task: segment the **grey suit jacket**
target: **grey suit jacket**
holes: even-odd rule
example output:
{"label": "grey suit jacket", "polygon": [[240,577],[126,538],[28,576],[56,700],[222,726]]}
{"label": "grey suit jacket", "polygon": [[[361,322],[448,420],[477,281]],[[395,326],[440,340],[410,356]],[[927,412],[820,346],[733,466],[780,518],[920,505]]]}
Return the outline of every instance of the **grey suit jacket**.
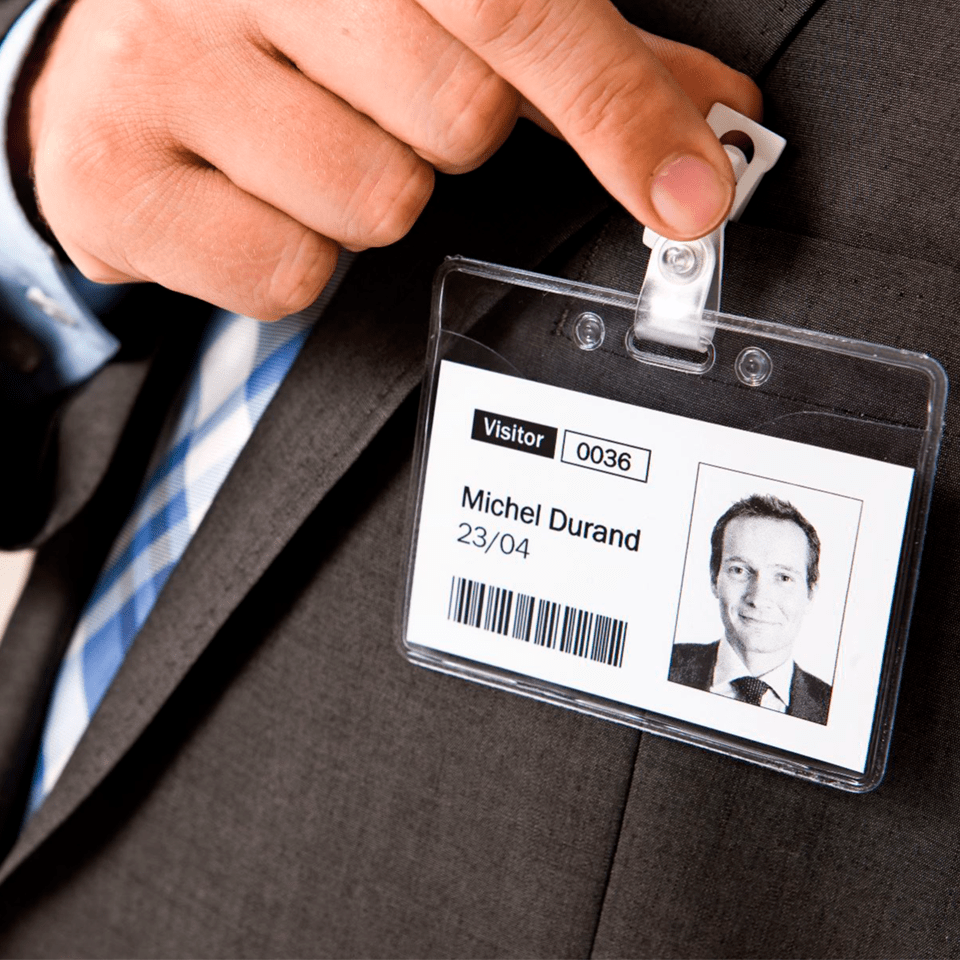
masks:
{"label": "grey suit jacket", "polygon": [[[720,641],[707,644],[678,644],[674,646],[669,673],[669,681],[707,691],[711,688]],[[832,691],[828,684],[794,664],[787,715],[826,725]]]}
{"label": "grey suit jacket", "polygon": [[[474,174],[440,180],[424,218],[401,244],[364,255],[309,340],[165,589],[54,792],[11,847],[0,864],[0,953],[13,956],[949,956],[958,952],[960,725],[957,462],[951,406],[887,780],[870,796],[849,796],[637,731],[413,668],[395,650],[396,616],[413,431],[433,272],[446,254],[462,254],[627,289],[638,287],[645,260],[639,229],[614,207],[564,145],[520,128],[501,152]],[[634,6],[643,26],[705,47],[761,80],[769,124],[789,140],[788,151],[727,237],[725,309],[929,352],[955,370],[958,208],[955,111],[960,95],[952,13],[938,3],[654,0]],[[0,648],[0,791],[9,812],[25,793],[45,695],[70,628],[136,489],[159,422],[180,379],[190,324],[169,314],[128,328],[124,355],[63,404],[52,422],[45,411],[17,411],[47,427],[49,442],[5,536],[41,544],[34,575]],[[498,336],[511,336],[509,312],[492,319]]]}

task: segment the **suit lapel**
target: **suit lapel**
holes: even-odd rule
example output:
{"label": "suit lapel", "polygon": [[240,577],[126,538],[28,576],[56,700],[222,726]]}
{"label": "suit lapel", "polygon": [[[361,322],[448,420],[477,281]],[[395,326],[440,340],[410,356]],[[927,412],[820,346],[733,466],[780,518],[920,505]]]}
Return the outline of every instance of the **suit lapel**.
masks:
{"label": "suit lapel", "polygon": [[[470,177],[442,180],[427,212],[407,239],[394,247],[361,255],[322,317],[248,443],[162,593],[55,788],[22,833],[0,872],[1,881],[84,800],[140,735],[236,607],[304,521],[420,381],[424,359],[433,273],[445,255],[459,253],[533,268],[563,240],[607,208],[606,196],[565,148],[536,131],[521,130],[499,157]],[[511,178],[512,195],[504,196],[499,164],[530,173]],[[569,193],[571,179],[579,180],[578,198],[561,207],[555,197]]]}
{"label": "suit lapel", "polygon": [[828,716],[831,691],[827,684],[805,671],[795,663],[791,685],[790,702],[787,713],[817,723],[826,724]]}

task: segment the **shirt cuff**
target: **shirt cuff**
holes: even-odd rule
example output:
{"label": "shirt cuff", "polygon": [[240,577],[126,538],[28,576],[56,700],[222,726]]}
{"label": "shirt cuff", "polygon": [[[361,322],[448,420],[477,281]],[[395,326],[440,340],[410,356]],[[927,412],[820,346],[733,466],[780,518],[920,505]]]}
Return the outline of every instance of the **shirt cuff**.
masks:
{"label": "shirt cuff", "polygon": [[3,310],[45,347],[50,360],[29,374],[35,394],[45,394],[74,385],[88,378],[119,350],[119,341],[102,326],[68,281],[66,272],[55,252],[36,232],[19,204],[13,184],[9,155],[9,116],[16,84],[44,19],[57,0],[35,0],[15,23],[0,45],[0,123],[6,132],[5,149],[0,154],[0,298]]}

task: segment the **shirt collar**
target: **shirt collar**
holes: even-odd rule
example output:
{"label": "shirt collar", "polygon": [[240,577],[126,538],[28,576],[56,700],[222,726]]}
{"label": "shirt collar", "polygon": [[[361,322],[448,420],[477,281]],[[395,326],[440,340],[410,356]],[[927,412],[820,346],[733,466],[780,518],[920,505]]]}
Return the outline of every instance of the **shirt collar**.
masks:
{"label": "shirt collar", "polygon": [[[725,637],[720,640],[714,673],[714,685],[728,684],[740,677],[753,675]],[[791,688],[794,671],[794,659],[790,657],[777,667],[757,677],[766,683],[785,705],[789,705]]]}

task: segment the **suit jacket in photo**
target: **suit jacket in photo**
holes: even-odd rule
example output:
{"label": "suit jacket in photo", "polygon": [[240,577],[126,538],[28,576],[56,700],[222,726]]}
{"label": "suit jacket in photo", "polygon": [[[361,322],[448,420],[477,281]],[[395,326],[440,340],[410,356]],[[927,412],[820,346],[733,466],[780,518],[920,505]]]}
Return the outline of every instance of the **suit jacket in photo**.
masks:
{"label": "suit jacket in photo", "polygon": [[[673,649],[669,674],[669,681],[709,692],[712,683],[719,647],[719,641],[707,644],[677,643]],[[795,663],[791,680],[789,702],[785,711],[787,715],[826,725],[832,689],[824,681],[804,670]]]}
{"label": "suit jacket in photo", "polygon": [[[26,796],[47,698],[64,645],[132,499],[199,332],[183,301],[149,293],[134,315],[109,320],[125,344],[118,358],[50,410],[8,396],[5,473],[18,482],[19,500],[0,520],[3,545],[39,547],[33,574],[0,647],[0,803],[8,812],[0,871],[0,954],[7,956],[249,956],[844,957],[957,956],[960,942],[960,589],[960,520],[955,405],[949,407],[887,778],[875,793],[853,796],[632,729],[414,667],[398,655],[396,639],[412,448],[434,273],[445,256],[458,254],[626,290],[639,289],[647,258],[640,227],[615,206],[565,145],[522,123],[500,152],[476,172],[439,177],[434,197],[408,237],[391,247],[362,254],[315,328],[170,579],[56,786],[20,835],[15,810]],[[726,229],[724,310],[929,353],[957,371],[956,305],[960,300],[956,4],[883,0],[646,0],[622,5],[642,27],[703,47],[760,81],[766,121],[789,145],[740,220]],[[508,309],[490,318],[490,342],[516,334]],[[708,416],[745,395],[742,387],[705,404]],[[7,23],[25,0],[0,0]]]}

